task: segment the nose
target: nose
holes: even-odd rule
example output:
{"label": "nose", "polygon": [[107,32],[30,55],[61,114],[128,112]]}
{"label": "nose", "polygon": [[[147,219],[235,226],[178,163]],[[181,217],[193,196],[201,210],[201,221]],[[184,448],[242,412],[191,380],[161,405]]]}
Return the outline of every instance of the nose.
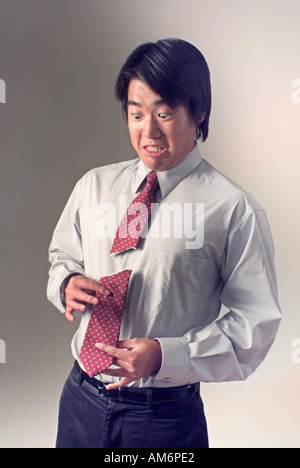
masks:
{"label": "nose", "polygon": [[154,117],[150,117],[146,119],[145,119],[143,128],[144,136],[149,139],[154,138],[159,138],[161,133],[159,127],[158,123]]}

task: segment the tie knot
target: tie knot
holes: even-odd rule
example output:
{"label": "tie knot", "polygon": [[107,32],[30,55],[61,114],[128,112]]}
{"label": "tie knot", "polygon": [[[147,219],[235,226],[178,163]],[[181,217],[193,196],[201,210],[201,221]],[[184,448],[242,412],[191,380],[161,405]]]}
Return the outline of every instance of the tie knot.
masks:
{"label": "tie knot", "polygon": [[159,184],[157,174],[154,170],[147,175],[147,185],[149,185],[151,189],[157,189]]}

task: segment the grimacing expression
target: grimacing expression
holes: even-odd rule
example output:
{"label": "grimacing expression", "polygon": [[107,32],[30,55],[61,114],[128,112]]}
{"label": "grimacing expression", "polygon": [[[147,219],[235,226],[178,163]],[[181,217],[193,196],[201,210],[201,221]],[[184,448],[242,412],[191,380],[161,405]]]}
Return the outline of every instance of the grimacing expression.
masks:
{"label": "grimacing expression", "polygon": [[129,84],[128,89],[128,124],[129,132],[132,144],[135,150],[144,164],[152,170],[161,171],[165,171],[170,169],[176,165],[194,148],[195,144],[196,125],[187,107],[183,106],[172,108],[145,83],[137,79],[132,79]]}

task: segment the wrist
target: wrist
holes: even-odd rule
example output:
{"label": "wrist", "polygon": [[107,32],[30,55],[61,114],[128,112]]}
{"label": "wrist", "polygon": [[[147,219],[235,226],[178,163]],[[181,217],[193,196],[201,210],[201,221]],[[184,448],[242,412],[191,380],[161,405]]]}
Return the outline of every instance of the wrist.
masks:
{"label": "wrist", "polygon": [[76,276],[83,276],[79,273],[73,273],[71,274],[67,277],[65,279],[63,284],[64,286],[64,290],[66,289],[71,279],[72,278]]}

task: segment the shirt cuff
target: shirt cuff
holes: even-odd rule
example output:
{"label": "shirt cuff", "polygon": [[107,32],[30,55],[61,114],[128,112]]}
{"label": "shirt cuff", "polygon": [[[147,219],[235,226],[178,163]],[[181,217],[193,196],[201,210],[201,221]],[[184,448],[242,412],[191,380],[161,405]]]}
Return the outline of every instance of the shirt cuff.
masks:
{"label": "shirt cuff", "polygon": [[160,343],[162,351],[162,364],[160,369],[155,376],[155,381],[171,382],[178,386],[188,384],[187,377],[189,366],[189,349],[187,340],[184,338],[153,338]]}

